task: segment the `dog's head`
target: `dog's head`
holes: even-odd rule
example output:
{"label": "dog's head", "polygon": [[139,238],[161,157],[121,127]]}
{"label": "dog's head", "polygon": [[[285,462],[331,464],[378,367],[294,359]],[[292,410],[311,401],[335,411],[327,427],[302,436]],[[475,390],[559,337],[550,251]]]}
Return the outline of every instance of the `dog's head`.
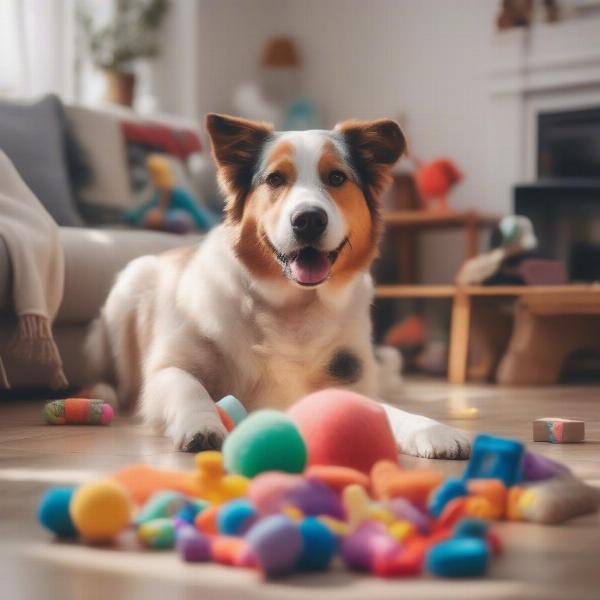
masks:
{"label": "dog's head", "polygon": [[237,230],[235,249],[240,259],[253,274],[265,278],[281,278],[283,274],[298,286],[315,287],[327,281],[343,283],[367,268],[375,256],[382,227],[379,206],[379,196],[388,182],[391,168],[405,149],[405,139],[398,125],[389,120],[343,122],[330,131],[276,132],[268,125],[211,113],[206,120],[221,185],[228,197],[226,209],[228,224]]}

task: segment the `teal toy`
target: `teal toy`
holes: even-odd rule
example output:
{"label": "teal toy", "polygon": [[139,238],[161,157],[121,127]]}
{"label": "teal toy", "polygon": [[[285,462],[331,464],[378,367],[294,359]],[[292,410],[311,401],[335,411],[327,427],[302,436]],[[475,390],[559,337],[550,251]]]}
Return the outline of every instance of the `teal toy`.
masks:
{"label": "teal toy", "polygon": [[247,411],[241,402],[233,395],[227,395],[219,400],[216,404],[227,413],[235,426],[239,425],[248,415]]}
{"label": "teal toy", "polygon": [[38,519],[43,526],[57,536],[63,538],[72,538],[77,536],[77,530],[69,514],[69,505],[75,489],[71,487],[53,487],[48,490],[41,499],[38,509]]}
{"label": "teal toy", "polygon": [[173,548],[175,544],[175,538],[176,530],[174,518],[158,518],[143,523],[138,527],[137,532],[138,539],[146,546],[155,549],[166,549]]}
{"label": "teal toy", "polygon": [[131,225],[138,226],[175,233],[186,233],[196,228],[202,231],[207,231],[216,224],[218,220],[212,212],[204,207],[200,206],[190,193],[186,189],[175,185],[175,178],[168,160],[163,156],[156,154],[150,154],[147,159],[147,165],[151,181],[155,188],[155,192],[149,201],[124,213],[124,221]]}
{"label": "teal toy", "polygon": [[475,437],[469,462],[463,476],[463,480],[486,478],[491,479],[501,479],[508,488],[521,480],[523,458],[525,449],[523,444],[515,440],[488,435],[481,434]]}
{"label": "teal toy", "polygon": [[453,530],[453,537],[456,538],[477,538],[486,539],[489,529],[489,524],[484,520],[476,518],[462,518],[455,526]]}
{"label": "teal toy", "polygon": [[307,458],[307,452],[305,443],[298,429],[291,419],[283,413],[273,410],[260,410],[250,415],[235,428],[227,437],[223,446],[224,467],[231,473],[235,473],[248,477],[253,477],[265,471],[282,471],[290,473],[300,473],[305,469]]}
{"label": "teal toy", "polygon": [[146,522],[161,518],[168,518],[176,516],[188,503],[187,498],[180,493],[171,491],[160,491],[151,496],[144,505],[134,520],[134,525],[140,525]]}
{"label": "teal toy", "polygon": [[481,577],[487,572],[490,556],[490,550],[485,540],[469,537],[467,538],[455,538],[440,543],[434,546],[428,551],[425,561],[425,569],[436,576],[454,578],[465,577]]}

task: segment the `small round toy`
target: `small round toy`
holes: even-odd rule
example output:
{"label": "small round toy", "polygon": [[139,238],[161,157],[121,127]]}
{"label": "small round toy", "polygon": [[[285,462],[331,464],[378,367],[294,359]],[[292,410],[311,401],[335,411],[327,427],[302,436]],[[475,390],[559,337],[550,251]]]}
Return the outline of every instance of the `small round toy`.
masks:
{"label": "small round toy", "polygon": [[46,403],[44,410],[44,415],[47,423],[54,425],[107,425],[112,421],[114,414],[112,406],[102,400],[85,398],[68,398],[63,400],[57,400]]}
{"label": "small round toy", "polygon": [[314,517],[307,517],[300,523],[299,528],[303,544],[303,549],[297,563],[298,568],[304,570],[318,571],[327,569],[334,555],[337,548],[337,541],[336,537],[327,526]]}
{"label": "small round toy", "polygon": [[469,537],[470,538],[456,538],[441,542],[431,548],[426,555],[425,568],[432,574],[443,577],[472,577],[483,576],[487,570],[490,556],[490,551],[486,542],[481,539]]}
{"label": "small round toy", "polygon": [[397,448],[386,413],[380,405],[366,397],[347,390],[335,389],[327,389],[306,396],[293,405],[288,411],[288,415],[298,427],[306,443],[309,465],[331,465],[349,467],[367,474],[376,462],[383,459],[397,462]]}
{"label": "small round toy", "polygon": [[176,533],[176,547],[181,558],[187,562],[205,562],[211,560],[211,545],[210,538],[206,535],[198,531],[192,526],[179,528]]}
{"label": "small round toy", "polygon": [[175,543],[175,520],[171,518],[158,518],[141,523],[137,530],[138,539],[147,547],[155,549],[165,549],[172,548]]}
{"label": "small round toy", "polygon": [[83,538],[91,542],[108,542],[129,525],[131,518],[131,502],[125,490],[118,484],[109,480],[103,480],[84,484],[75,491],[70,503],[70,515],[77,529]]}
{"label": "small round toy", "polygon": [[222,534],[231,536],[242,535],[252,526],[257,519],[258,515],[256,508],[247,499],[237,499],[220,506],[217,519],[218,530]]}
{"label": "small round toy", "polygon": [[250,415],[235,428],[226,439],[223,448],[224,465],[229,472],[251,477],[265,471],[277,470],[292,473],[301,473],[306,465],[306,446],[298,429],[286,415],[273,410],[261,410]]}
{"label": "small round toy", "polygon": [[267,577],[273,577],[281,575],[292,570],[296,564],[303,550],[303,538],[297,525],[287,516],[280,514],[264,518],[255,524],[246,534],[245,539],[258,565]]}
{"label": "small round toy", "polygon": [[71,538],[77,536],[77,531],[69,513],[69,505],[75,490],[71,487],[53,487],[48,490],[41,499],[38,509],[38,519],[43,526],[59,537],[66,538]]}

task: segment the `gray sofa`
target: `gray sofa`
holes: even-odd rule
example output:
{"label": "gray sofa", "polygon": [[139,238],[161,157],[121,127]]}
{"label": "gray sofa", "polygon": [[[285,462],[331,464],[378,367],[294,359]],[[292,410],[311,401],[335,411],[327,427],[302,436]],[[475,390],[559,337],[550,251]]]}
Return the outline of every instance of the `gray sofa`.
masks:
{"label": "gray sofa", "polygon": [[[161,252],[180,245],[198,243],[200,236],[194,234],[184,236],[144,230],[133,230],[118,226],[110,227],[105,225],[94,227],[76,226],[71,222],[60,228],[60,236],[64,248],[65,264],[65,279],[63,299],[54,326],[55,337],[63,359],[65,373],[71,386],[76,387],[83,383],[84,364],[83,343],[90,322],[97,316],[117,273],[131,260],[141,255]],[[97,170],[92,187],[110,193],[106,199],[108,207],[127,207],[127,190],[123,190],[123,176],[126,166],[122,164],[125,154],[118,132],[113,136],[107,135],[107,123],[120,117],[122,112],[116,116],[110,111],[84,109],[77,107],[76,118],[69,123],[82,131],[80,138],[88,143],[88,150],[97,151],[95,140],[104,145],[101,149],[102,168]],[[16,329],[16,321],[12,305],[12,271],[7,249],[0,236],[0,349],[12,388],[19,389],[44,387],[48,379],[47,369],[39,365],[23,363],[12,356],[9,346]],[[205,194],[207,189],[215,190],[212,175],[202,159],[198,163],[204,181],[195,181],[199,194]],[[102,135],[95,137],[92,129],[84,130],[89,123],[102,129]],[[0,107],[0,149],[7,138],[2,136],[2,112]],[[37,195],[45,206],[44,188]],[[93,166],[94,158],[89,151],[87,157]],[[68,208],[77,210],[77,199]],[[106,156],[116,161],[111,168]],[[79,213],[76,224],[85,222]],[[87,190],[87,198],[93,197],[93,190]],[[121,192],[115,187],[115,183],[121,186]],[[28,176],[20,172],[26,182]],[[53,206],[47,209],[52,214]]]}

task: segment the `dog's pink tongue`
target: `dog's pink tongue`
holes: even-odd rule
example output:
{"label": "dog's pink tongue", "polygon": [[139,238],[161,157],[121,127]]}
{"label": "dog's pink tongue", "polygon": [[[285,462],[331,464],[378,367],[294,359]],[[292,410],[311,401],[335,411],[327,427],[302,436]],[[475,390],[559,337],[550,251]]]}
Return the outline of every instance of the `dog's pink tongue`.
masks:
{"label": "dog's pink tongue", "polygon": [[330,272],[330,262],[326,254],[318,251],[301,251],[297,257],[291,261],[290,266],[291,273],[294,279],[301,284],[308,285],[319,283],[328,277]]}

